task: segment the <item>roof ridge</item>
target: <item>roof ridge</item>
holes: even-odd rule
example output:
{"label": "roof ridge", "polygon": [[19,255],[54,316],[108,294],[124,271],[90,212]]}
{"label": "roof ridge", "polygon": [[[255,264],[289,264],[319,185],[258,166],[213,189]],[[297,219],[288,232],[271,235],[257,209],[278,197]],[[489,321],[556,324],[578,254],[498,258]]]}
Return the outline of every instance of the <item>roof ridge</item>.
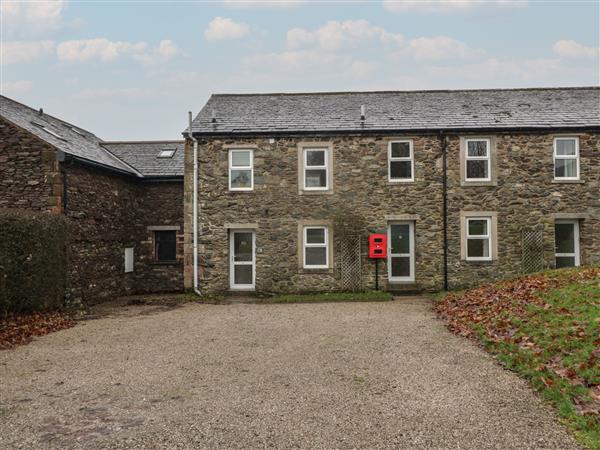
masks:
{"label": "roof ridge", "polygon": [[[64,124],[68,126],[73,127],[79,130],[81,130],[92,135],[101,140],[96,134],[86,129],[79,126],[66,121],[62,119],[47,113],[44,110],[42,117],[47,116]],[[39,115],[40,110],[32,107],[2,94],[0,94],[1,99],[2,98],[18,104],[34,112]],[[43,111],[43,107],[39,108]]]}
{"label": "roof ridge", "polygon": [[545,87],[511,88],[493,88],[471,89],[440,89],[418,90],[394,90],[350,91],[324,91],[302,92],[269,92],[247,93],[213,93],[210,97],[255,96],[291,96],[314,95],[336,95],[369,94],[382,94],[405,93],[441,93],[446,92],[450,93],[473,92],[480,92],[533,91],[549,91],[572,90],[590,90],[588,89],[600,90],[600,86],[567,86],[563,87]]}

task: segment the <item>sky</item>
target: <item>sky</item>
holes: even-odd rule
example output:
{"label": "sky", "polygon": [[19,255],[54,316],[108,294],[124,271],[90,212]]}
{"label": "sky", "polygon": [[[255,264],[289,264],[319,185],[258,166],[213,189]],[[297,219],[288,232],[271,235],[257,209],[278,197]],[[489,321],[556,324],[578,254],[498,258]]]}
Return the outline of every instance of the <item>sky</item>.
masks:
{"label": "sky", "polygon": [[187,110],[197,114],[212,93],[454,89],[577,86],[600,86],[600,1],[379,1],[360,2],[288,1],[152,1],[49,1],[21,2],[3,0],[1,4],[1,66],[0,89],[3,94],[91,131],[104,140],[180,139],[187,122]]}

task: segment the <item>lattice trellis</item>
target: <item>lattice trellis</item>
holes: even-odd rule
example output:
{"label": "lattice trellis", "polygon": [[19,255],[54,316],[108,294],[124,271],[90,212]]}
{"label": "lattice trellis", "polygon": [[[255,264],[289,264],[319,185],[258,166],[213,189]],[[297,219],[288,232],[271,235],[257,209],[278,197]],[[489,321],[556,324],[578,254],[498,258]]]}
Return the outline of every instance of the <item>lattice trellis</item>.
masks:
{"label": "lattice trellis", "polygon": [[522,273],[524,274],[541,271],[544,265],[543,230],[539,229],[526,229],[528,230],[522,230]]}
{"label": "lattice trellis", "polygon": [[340,260],[341,288],[345,291],[362,291],[362,277],[361,254],[361,236],[344,236],[340,242]]}

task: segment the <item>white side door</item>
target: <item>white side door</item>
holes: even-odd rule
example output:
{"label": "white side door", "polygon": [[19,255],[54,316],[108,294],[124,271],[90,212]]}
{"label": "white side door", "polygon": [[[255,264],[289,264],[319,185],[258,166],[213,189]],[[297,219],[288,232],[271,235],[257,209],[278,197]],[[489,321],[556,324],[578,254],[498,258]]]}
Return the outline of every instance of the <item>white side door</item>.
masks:
{"label": "white side door", "polygon": [[579,220],[557,220],[555,223],[555,254],[556,268],[580,266],[579,224]]}
{"label": "white side door", "polygon": [[234,290],[255,290],[255,235],[254,231],[246,230],[232,230],[230,234],[230,288]]}
{"label": "white side door", "polygon": [[390,282],[411,282],[415,280],[415,254],[414,231],[414,222],[403,222],[391,223],[388,228],[388,277]]}

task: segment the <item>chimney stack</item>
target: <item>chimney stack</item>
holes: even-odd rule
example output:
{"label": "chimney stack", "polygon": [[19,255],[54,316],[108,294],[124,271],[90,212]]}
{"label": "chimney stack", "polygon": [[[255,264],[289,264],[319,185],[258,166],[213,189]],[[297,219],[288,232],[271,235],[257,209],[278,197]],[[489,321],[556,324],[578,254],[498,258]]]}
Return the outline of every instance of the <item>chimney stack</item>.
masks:
{"label": "chimney stack", "polygon": [[365,121],[365,105],[361,105],[361,121]]}

